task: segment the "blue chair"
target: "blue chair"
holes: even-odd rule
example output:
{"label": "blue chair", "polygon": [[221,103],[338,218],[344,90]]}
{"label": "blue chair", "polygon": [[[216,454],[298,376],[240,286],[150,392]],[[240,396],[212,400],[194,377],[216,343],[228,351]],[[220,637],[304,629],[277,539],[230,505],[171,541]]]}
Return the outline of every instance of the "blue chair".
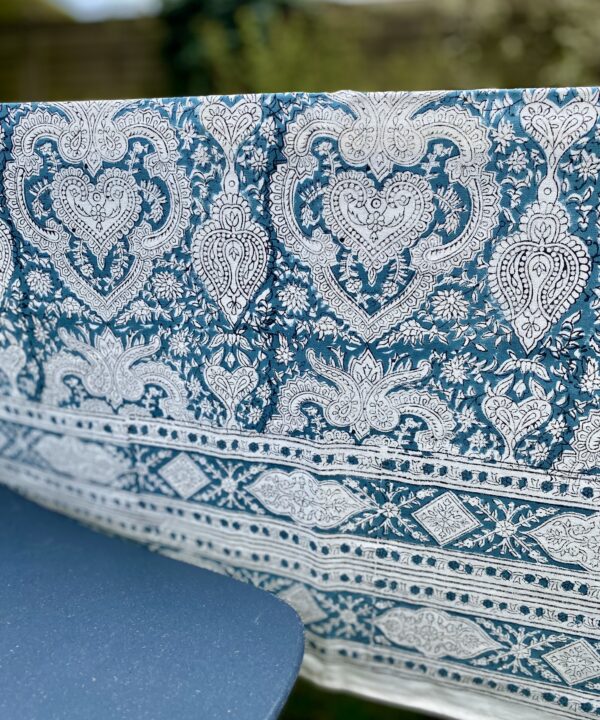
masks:
{"label": "blue chair", "polygon": [[0,719],[5,720],[265,720],[277,717],[297,677],[303,653],[303,628],[293,609],[268,593],[223,576],[158,555],[135,543],[98,534],[67,518],[44,509],[0,487]]}

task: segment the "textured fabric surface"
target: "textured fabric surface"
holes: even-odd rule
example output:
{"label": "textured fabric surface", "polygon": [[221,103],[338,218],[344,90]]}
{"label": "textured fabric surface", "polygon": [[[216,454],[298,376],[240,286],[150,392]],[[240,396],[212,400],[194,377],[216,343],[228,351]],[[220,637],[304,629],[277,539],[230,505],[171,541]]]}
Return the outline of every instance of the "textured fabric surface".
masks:
{"label": "textured fabric surface", "polygon": [[431,93],[284,95],[2,106],[0,245],[0,473],[3,481],[58,509],[276,593],[299,611],[307,627],[305,674],[321,683],[467,720],[597,716],[600,711],[600,517],[597,513],[600,448],[600,368],[598,364],[598,178],[600,173],[599,92],[594,89]]}

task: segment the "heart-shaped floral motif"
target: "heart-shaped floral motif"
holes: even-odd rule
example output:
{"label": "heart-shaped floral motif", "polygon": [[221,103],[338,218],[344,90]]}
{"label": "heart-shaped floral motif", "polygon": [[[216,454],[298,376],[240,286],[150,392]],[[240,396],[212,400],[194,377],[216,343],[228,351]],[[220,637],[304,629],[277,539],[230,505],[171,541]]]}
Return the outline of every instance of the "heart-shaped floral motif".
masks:
{"label": "heart-shaped floral motif", "polygon": [[433,194],[429,184],[418,175],[408,172],[403,172],[388,180],[379,190],[367,176],[356,172],[346,172],[338,174],[328,186],[323,197],[323,214],[328,225],[340,240],[354,251],[367,269],[379,269],[394,256],[412,245],[429,226],[434,213]]}
{"label": "heart-shaped floral motif", "polygon": [[222,402],[226,409],[226,427],[236,426],[235,412],[238,405],[245,398],[256,388],[259,378],[256,369],[249,365],[241,366],[231,371],[218,364],[223,356],[219,355],[213,359],[214,364],[208,365],[204,371],[204,381],[213,394]]}
{"label": "heart-shaped floral motif", "polygon": [[231,107],[220,101],[210,102],[203,106],[200,112],[200,118],[207,131],[216,138],[227,155],[236,149],[254,129],[261,118],[261,109],[259,104],[251,100],[244,100]]}
{"label": "heart-shaped floral motif", "polygon": [[112,168],[103,173],[96,182],[92,182],[81,169],[70,167],[56,173],[51,188],[51,194],[56,214],[63,224],[71,233],[85,241],[102,266],[108,252],[115,241],[129,233],[139,217],[141,208],[141,199],[134,177],[121,169]]}
{"label": "heart-shaped floral motif", "polygon": [[482,410],[505,441],[505,448],[504,459],[510,460],[514,459],[514,452],[518,443],[548,420],[552,413],[552,405],[548,400],[541,385],[532,379],[529,384],[532,396],[518,402],[512,399],[506,394],[512,383],[512,376],[498,384],[485,398],[482,403]]}
{"label": "heart-shaped floral motif", "polygon": [[[129,106],[119,102],[89,102],[52,108],[37,108],[21,116],[14,130],[13,145],[16,150],[3,172],[8,207],[15,227],[36,247],[49,255],[54,268],[71,292],[104,320],[110,320],[139,293],[152,272],[154,259],[179,243],[188,225],[191,209],[191,196],[189,179],[181,166],[176,130],[159,110]],[[51,145],[57,149],[51,153],[44,150]],[[50,202],[41,199],[48,192]],[[114,164],[122,161],[118,169]]]}
{"label": "heart-shaped floral motif", "polygon": [[464,108],[434,107],[428,95],[346,93],[340,94],[340,107],[301,109],[286,127],[282,145],[282,158],[270,182],[271,217],[279,242],[309,267],[314,285],[332,312],[364,340],[370,341],[383,336],[421,307],[441,274],[448,273],[468,262],[493,234],[498,214],[498,185],[488,168],[491,137],[483,122]]}
{"label": "heart-shaped floral motif", "polygon": [[528,103],[521,113],[521,119],[524,128],[544,149],[549,156],[554,156],[555,162],[565,150],[587,134],[594,126],[597,116],[597,110],[592,104],[582,101],[573,101],[562,107],[557,106],[549,102],[542,101]]}

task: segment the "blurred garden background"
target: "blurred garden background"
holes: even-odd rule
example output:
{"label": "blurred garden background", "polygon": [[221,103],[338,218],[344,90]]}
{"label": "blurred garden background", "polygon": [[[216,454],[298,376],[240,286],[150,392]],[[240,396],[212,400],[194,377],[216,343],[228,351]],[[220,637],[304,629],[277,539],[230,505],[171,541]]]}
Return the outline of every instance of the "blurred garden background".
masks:
{"label": "blurred garden background", "polygon": [[377,90],[593,84],[600,83],[600,2],[594,0],[362,0],[143,0],[0,0],[0,97],[5,100],[123,97],[350,88]]}
{"label": "blurred garden background", "polygon": [[[351,89],[382,90],[600,84],[600,0],[287,0],[0,0],[0,101],[113,98],[302,90],[306,91]],[[416,714],[322,691],[300,681],[284,713],[283,720],[417,720]]]}

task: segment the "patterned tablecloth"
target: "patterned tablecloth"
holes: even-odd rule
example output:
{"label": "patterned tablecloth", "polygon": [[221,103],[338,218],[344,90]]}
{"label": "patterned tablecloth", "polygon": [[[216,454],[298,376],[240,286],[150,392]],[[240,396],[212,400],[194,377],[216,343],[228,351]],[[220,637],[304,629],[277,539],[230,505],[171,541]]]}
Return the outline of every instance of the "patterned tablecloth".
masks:
{"label": "patterned tablecloth", "polygon": [[59,510],[277,593],[301,612],[307,635],[306,676],[331,686],[468,720],[597,716],[600,712],[600,531],[598,468],[600,464],[599,263],[600,96],[596,89],[555,90],[361,94],[352,92],[1,106],[0,313],[0,476],[4,482]]}

